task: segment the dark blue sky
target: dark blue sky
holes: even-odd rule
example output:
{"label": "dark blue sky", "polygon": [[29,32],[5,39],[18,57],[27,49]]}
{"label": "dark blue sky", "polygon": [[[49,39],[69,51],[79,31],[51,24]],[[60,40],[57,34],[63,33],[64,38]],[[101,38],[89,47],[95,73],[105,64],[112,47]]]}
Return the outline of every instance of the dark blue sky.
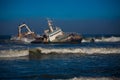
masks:
{"label": "dark blue sky", "polygon": [[41,33],[42,30],[47,27],[47,22],[45,19],[48,17],[53,19],[55,24],[58,26],[60,26],[64,31],[71,32],[69,31],[81,33],[100,34],[105,34],[103,33],[110,34],[120,34],[120,0],[0,0],[0,34],[13,34],[17,33],[17,26],[23,22],[27,22],[25,23],[33,29],[31,30],[33,30],[38,33]]}

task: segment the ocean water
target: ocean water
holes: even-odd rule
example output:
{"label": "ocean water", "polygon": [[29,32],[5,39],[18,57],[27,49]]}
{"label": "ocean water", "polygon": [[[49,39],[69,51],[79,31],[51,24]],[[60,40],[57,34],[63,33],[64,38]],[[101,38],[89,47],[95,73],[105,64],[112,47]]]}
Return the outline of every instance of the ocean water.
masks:
{"label": "ocean water", "polygon": [[[10,36],[0,36],[0,80],[119,80],[120,78],[120,36],[118,35],[84,35],[84,38],[80,44],[33,44],[24,42],[12,41],[10,40]],[[95,42],[90,42],[91,38],[95,40]]]}

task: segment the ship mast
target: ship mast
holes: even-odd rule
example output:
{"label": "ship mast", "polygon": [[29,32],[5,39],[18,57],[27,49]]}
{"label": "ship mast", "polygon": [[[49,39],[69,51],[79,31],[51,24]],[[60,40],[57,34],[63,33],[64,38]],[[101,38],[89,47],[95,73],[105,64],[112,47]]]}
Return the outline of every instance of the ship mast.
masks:
{"label": "ship mast", "polygon": [[48,27],[49,25],[50,32],[53,32],[52,21],[51,20],[47,18],[48,22]]}

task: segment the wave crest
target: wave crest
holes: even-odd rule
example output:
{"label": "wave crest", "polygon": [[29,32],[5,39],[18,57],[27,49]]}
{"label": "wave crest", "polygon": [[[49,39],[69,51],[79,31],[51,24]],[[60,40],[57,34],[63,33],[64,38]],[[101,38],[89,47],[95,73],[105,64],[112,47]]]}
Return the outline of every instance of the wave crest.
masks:
{"label": "wave crest", "polygon": [[0,50],[0,58],[5,57],[16,57],[27,56],[32,53],[47,54],[53,53],[60,54],[74,53],[85,54],[104,54],[117,53],[117,54],[120,53],[120,48],[44,48],[38,47],[38,48],[27,50],[28,49],[24,50],[11,50],[13,49],[7,50]]}
{"label": "wave crest", "polygon": [[0,50],[0,58],[3,57],[18,57],[25,56],[29,55],[29,51],[27,50],[15,50],[9,49],[11,50]]}
{"label": "wave crest", "polygon": [[67,79],[57,79],[60,80],[119,80],[120,78],[110,77],[95,77],[97,78],[91,77],[73,77],[75,78]]}
{"label": "wave crest", "polygon": [[16,41],[18,41],[28,43],[30,43],[36,39],[25,38],[21,38],[21,39],[17,37],[13,37],[9,40]]}
{"label": "wave crest", "polygon": [[120,37],[116,37],[112,36],[113,37],[105,37],[95,38],[91,38],[83,39],[82,42],[94,42],[92,41],[97,42],[120,42]]}
{"label": "wave crest", "polygon": [[59,49],[51,48],[37,48],[32,51],[34,52],[39,52],[44,54],[55,53],[61,54],[62,53],[83,53],[90,54],[99,53],[103,54],[116,53],[120,53],[120,48],[57,48]]}

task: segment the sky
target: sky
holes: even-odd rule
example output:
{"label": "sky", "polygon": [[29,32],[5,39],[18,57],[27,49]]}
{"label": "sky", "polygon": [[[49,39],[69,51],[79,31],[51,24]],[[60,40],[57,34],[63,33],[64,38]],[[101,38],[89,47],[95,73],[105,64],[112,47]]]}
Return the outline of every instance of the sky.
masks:
{"label": "sky", "polygon": [[52,19],[54,24],[62,28],[64,30],[62,31],[71,32],[75,32],[83,34],[120,34],[120,0],[0,0],[0,35],[6,35],[17,34],[17,31],[18,25],[22,24],[24,22],[34,31],[37,33],[41,33],[43,30],[44,29],[48,27],[46,18],[50,18]]}

